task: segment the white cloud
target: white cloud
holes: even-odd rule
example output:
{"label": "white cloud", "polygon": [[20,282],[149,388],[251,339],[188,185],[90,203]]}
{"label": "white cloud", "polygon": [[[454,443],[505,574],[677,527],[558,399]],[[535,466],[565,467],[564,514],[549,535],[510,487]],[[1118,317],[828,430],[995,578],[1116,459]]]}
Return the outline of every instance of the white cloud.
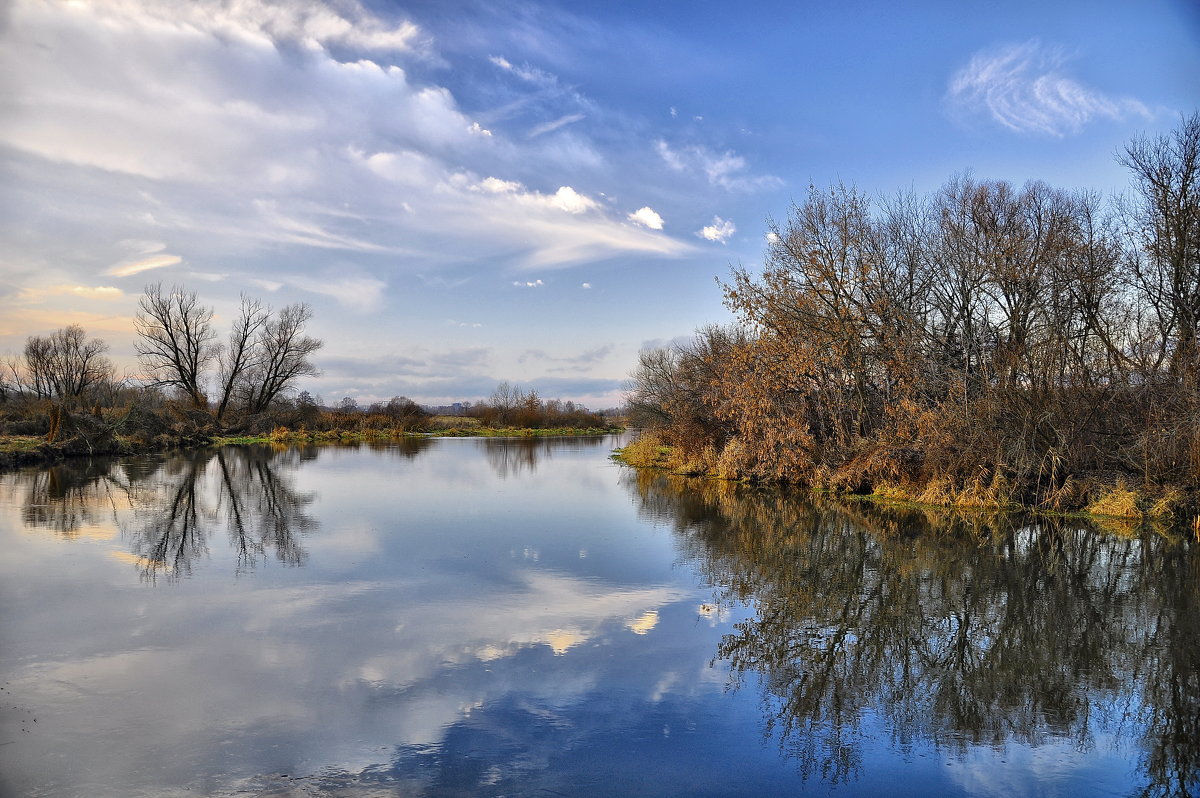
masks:
{"label": "white cloud", "polygon": [[533,281],[514,281],[513,285],[517,287],[537,288],[544,286],[544,282],[540,279]]}
{"label": "white cloud", "polygon": [[[76,3],[10,0],[0,32],[0,73],[7,77],[0,103],[0,146],[7,154],[0,175],[6,208],[36,198],[10,228],[32,230],[10,242],[26,251],[6,253],[12,264],[52,264],[16,286],[123,284],[153,271],[187,280],[226,279],[213,294],[253,287],[271,292],[293,288],[330,297],[346,308],[368,311],[381,305],[387,271],[434,274],[445,267],[461,278],[477,268],[557,269],[629,254],[666,258],[692,251],[694,245],[634,223],[602,193],[606,163],[578,121],[603,117],[551,75],[495,57],[496,66],[516,75],[514,103],[526,102],[525,128],[536,135],[508,140],[497,121],[504,113],[464,113],[453,93],[436,82],[431,40],[385,5],[307,0],[120,0]],[[355,253],[364,274],[344,275],[338,263],[345,253]]]}
{"label": "white cloud", "polygon": [[654,230],[662,230],[664,225],[664,220],[659,214],[649,207],[645,206],[634,212],[629,214],[628,219],[647,228]]}
{"label": "white cloud", "polygon": [[736,226],[731,220],[725,220],[718,216],[714,216],[711,224],[704,227],[696,234],[705,240],[722,243],[726,243],[736,231]]}
{"label": "white cloud", "polygon": [[553,197],[552,204],[569,213],[576,214],[583,213],[599,206],[592,199],[580,194],[567,185],[559,188]]}
{"label": "white cloud", "polygon": [[502,180],[492,177],[488,177],[479,183],[476,188],[489,194],[498,195],[511,195],[518,204],[531,207],[554,208],[572,214],[581,214],[600,206],[597,202],[568,186],[562,186],[553,194],[545,194],[528,190],[519,182]]}
{"label": "white cloud", "polygon": [[581,284],[581,288],[584,289],[590,289],[592,288],[592,284],[588,282],[585,282]]}
{"label": "white cloud", "polygon": [[1037,39],[1020,44],[1014,44],[978,52],[951,80],[946,97],[951,109],[988,115],[995,122],[1017,133],[1040,133],[1058,137],[1079,132],[1083,126],[1097,118],[1122,119],[1128,116],[1152,117],[1144,103],[1132,98],[1111,97],[1099,90],[1085,86],[1061,72],[1068,59],[1061,49],[1043,46]]}
{"label": "white cloud", "polygon": [[747,192],[773,188],[783,185],[782,180],[772,175],[748,175],[746,159],[732,151],[718,153],[701,146],[693,145],[678,149],[672,148],[665,140],[658,140],[655,145],[658,153],[668,167],[675,171],[702,174],[708,183],[730,191]]}

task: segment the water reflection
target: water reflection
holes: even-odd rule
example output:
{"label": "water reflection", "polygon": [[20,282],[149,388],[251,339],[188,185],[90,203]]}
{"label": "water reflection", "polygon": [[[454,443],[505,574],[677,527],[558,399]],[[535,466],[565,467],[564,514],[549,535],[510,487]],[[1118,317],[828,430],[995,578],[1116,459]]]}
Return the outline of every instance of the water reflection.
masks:
{"label": "water reflection", "polygon": [[1023,521],[1011,516],[973,517],[891,510],[872,505],[820,506],[776,492],[760,492],[736,485],[642,474],[629,477],[645,515],[671,522],[682,547],[727,604],[752,604],[754,613],[723,638],[716,656],[730,661],[735,685],[752,675],[762,680],[767,724],[804,775],[836,783],[857,778],[863,767],[868,721],[881,720],[900,749],[924,742],[963,756],[971,748],[1068,741],[1082,751],[1124,740],[1140,743],[1141,796],[1189,796],[1200,790],[1200,562],[1196,544],[1184,538],[1104,534],[1068,521]]}
{"label": "water reflection", "polygon": [[112,460],[95,459],[82,462],[72,462],[30,472],[22,505],[22,519],[26,526],[52,531],[66,538],[77,538],[83,530],[101,525],[110,519],[116,505],[128,503],[128,489],[122,474],[110,474]]}
{"label": "water reflection", "polygon": [[225,531],[240,571],[254,568],[268,555],[289,566],[304,565],[307,555],[299,539],[318,527],[316,519],[306,511],[316,494],[295,489],[291,475],[300,462],[317,456],[313,448],[283,448],[259,445],[188,451],[165,457],[147,457],[116,461],[73,461],[31,474],[23,507],[23,519],[27,526],[50,530],[70,539],[90,530],[117,530],[129,546],[129,557],[145,580],[154,581],[161,577],[172,580],[191,573],[195,561],[208,555],[210,537]]}
{"label": "water reflection", "polygon": [[576,452],[587,449],[595,449],[612,439],[607,436],[579,436],[577,437],[553,438],[528,437],[524,438],[481,438],[476,441],[484,452],[490,465],[496,474],[503,479],[536,472],[539,461],[550,458],[557,452]]}

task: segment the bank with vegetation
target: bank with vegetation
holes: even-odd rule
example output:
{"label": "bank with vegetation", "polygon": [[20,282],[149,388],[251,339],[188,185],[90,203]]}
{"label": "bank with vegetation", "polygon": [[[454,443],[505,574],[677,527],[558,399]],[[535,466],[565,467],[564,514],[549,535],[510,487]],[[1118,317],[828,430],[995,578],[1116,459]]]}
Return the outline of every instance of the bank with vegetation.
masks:
{"label": "bank with vegetation", "polygon": [[1021,187],[959,174],[929,196],[904,193],[877,201],[846,185],[811,189],[782,225],[772,225],[763,270],[737,268],[724,286],[727,305],[739,319],[734,326],[701,328],[688,344],[642,352],[630,389],[631,423],[647,430],[623,455],[631,463],[733,479],[799,484],[824,490],[959,506],[1019,506],[1140,517],[1180,518],[1195,515],[1200,488],[1200,114],[1192,114],[1171,135],[1133,140],[1116,155],[1132,176],[1129,193],[1109,200],[1092,191],[1065,191],[1035,180]]}
{"label": "bank with vegetation", "polygon": [[621,421],[568,401],[542,398],[533,390],[502,382],[488,400],[452,406],[460,415],[439,417],[404,396],[362,407],[349,396],[329,408],[298,386],[301,379],[320,373],[311,358],[324,343],[305,334],[312,310],[303,303],[276,309],[244,296],[223,341],[213,323],[214,308],[202,304],[194,290],[147,285],[133,320],[140,373],[119,378],[102,339],[90,338],[83,328],[73,324],[46,335],[30,335],[21,354],[0,359],[0,467],[52,462],[66,457],[113,455],[207,446],[227,442],[295,442],[377,440],[410,436],[529,436],[603,434],[617,430]]}

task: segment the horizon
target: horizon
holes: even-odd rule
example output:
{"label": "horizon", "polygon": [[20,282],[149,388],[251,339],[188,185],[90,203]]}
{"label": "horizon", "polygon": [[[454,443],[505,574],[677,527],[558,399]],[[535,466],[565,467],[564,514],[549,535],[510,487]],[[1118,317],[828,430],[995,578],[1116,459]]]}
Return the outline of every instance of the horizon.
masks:
{"label": "horizon", "polygon": [[309,333],[326,343],[313,359],[323,374],[295,386],[331,401],[350,395],[362,406],[401,395],[428,407],[486,399],[502,381],[599,410],[623,405],[622,387],[641,349],[689,337],[701,325],[732,321],[719,285],[737,265],[759,268],[771,218],[782,222],[811,185],[854,184],[871,196],[933,192],[955,174],[1116,194],[1130,182],[1114,156],[1130,139],[1169,132],[1200,105],[1200,9],[1184,1],[971,5],[929,1],[904,10],[856,2],[830,7],[768,1],[741,9],[690,3],[455,2],[142,0],[60,3],[14,0],[0,8],[0,26],[3,286],[0,290],[0,356],[20,353],[26,339],[75,323],[108,343],[119,373],[135,371],[132,319],[145,284],[183,285],[212,307],[222,339],[243,292],[277,307],[304,301],[315,309]]}

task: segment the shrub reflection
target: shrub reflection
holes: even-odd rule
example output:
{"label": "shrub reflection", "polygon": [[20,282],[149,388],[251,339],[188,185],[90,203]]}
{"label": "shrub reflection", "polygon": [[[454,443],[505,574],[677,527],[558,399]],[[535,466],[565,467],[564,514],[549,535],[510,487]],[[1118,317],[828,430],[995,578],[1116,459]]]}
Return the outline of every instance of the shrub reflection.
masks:
{"label": "shrub reflection", "polygon": [[1145,796],[1187,796],[1200,786],[1200,558],[1188,537],[1105,533],[1073,521],[1028,520],[1010,515],[973,516],[828,503],[721,482],[675,478],[642,472],[629,477],[643,513],[672,525],[683,547],[725,603],[748,603],[755,613],[722,639],[716,657],[729,661],[736,686],[753,674],[762,680],[768,726],[805,775],[838,782],[853,778],[860,767],[867,716],[881,718],[900,747],[923,741],[952,752],[1016,742],[1035,746],[1053,739],[1091,748],[1100,735],[1140,735]]}

